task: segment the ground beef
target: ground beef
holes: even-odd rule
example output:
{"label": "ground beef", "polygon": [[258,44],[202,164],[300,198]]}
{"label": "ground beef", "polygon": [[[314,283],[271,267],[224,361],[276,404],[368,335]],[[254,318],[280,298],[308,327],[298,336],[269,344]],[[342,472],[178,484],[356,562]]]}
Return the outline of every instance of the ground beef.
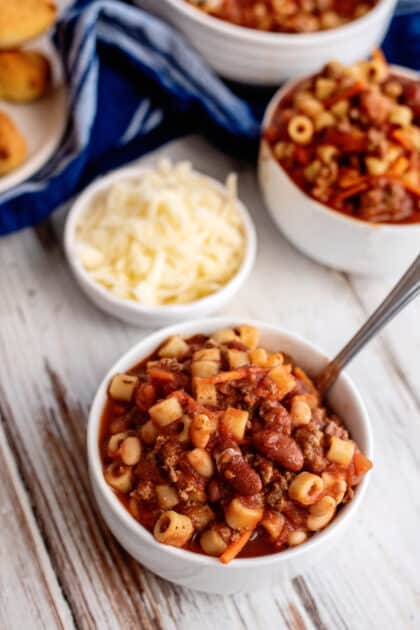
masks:
{"label": "ground beef", "polygon": [[172,372],[178,372],[182,371],[183,366],[174,358],[160,358],[153,367],[160,368],[171,371]]}
{"label": "ground beef", "polygon": [[179,474],[179,460],[182,453],[182,449],[180,443],[174,440],[164,436],[158,436],[155,447],[155,452],[160,463],[163,469],[167,471],[170,480],[175,483],[177,482]]}
{"label": "ground beef", "polygon": [[269,460],[260,455],[256,455],[253,460],[253,465],[257,470],[261,478],[264,485],[265,486],[269,485],[272,482],[277,479],[278,480],[281,476],[273,463]]}
{"label": "ground beef", "polygon": [[402,221],[410,217],[415,208],[413,197],[400,184],[394,183],[382,182],[378,181],[378,187],[368,191],[360,195],[360,206],[358,214],[363,219],[372,222]]}
{"label": "ground beef", "polygon": [[285,488],[281,482],[276,482],[272,484],[270,491],[266,494],[266,501],[267,505],[275,509],[281,513],[283,509],[285,504],[286,499],[286,495],[285,493],[287,489],[287,483]]}
{"label": "ground beef", "polygon": [[377,125],[383,124],[387,119],[392,107],[392,101],[375,89],[370,90],[362,93],[360,100],[361,108],[371,122]]}
{"label": "ground beef", "polygon": [[326,418],[326,409],[324,408],[316,408],[312,410],[312,423],[316,426],[321,429],[324,429]]}
{"label": "ground beef", "polygon": [[155,492],[154,488],[155,486],[152,481],[140,481],[136,488],[134,495],[141,501],[145,503],[152,502],[155,498]]}
{"label": "ground beef", "polygon": [[298,428],[295,432],[294,437],[301,448],[304,455],[305,462],[304,466],[315,473],[320,473],[325,469],[327,462],[324,456],[324,450],[323,446],[324,436],[322,432],[314,425],[309,425]]}
{"label": "ground beef", "polygon": [[328,419],[326,426],[324,429],[325,433],[331,436],[335,436],[341,439],[348,439],[349,435],[348,431],[342,426],[342,424],[336,416],[332,416],[332,417]]}
{"label": "ground beef", "polygon": [[370,128],[367,133],[368,139],[367,151],[371,154],[381,158],[385,156],[389,147],[385,132],[383,130],[375,128]]}
{"label": "ground beef", "polygon": [[[226,408],[230,406],[230,407],[243,408],[247,406],[243,403],[238,405],[238,400],[240,397],[238,394],[238,385],[235,381],[235,383],[223,383],[219,385],[217,395],[218,393],[218,404]],[[247,403],[252,405],[252,403]]]}

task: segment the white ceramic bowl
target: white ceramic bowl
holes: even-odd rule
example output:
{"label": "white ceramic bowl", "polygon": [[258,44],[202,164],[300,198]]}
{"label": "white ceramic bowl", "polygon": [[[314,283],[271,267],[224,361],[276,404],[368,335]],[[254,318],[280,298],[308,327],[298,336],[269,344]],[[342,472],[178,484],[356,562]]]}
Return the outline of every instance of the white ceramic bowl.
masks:
{"label": "white ceramic bowl", "polygon": [[338,28],[320,32],[305,34],[268,33],[242,27],[209,16],[182,0],[136,0],[137,5],[167,20],[179,29],[202,55],[214,70],[225,78],[239,82],[258,85],[277,85],[290,77],[315,71],[330,59],[337,59],[345,63],[351,63],[366,56],[381,42],[386,31],[397,0],[379,0],[378,4],[364,16]]}
{"label": "white ceramic bowl", "polygon": [[[113,374],[127,370],[154,351],[167,336],[179,333],[185,336],[190,336],[201,332],[210,333],[218,329],[246,323],[257,326],[261,331],[261,345],[274,351],[280,349],[293,356],[297,363],[310,373],[317,374],[328,361],[323,352],[311,343],[280,328],[259,322],[243,320],[239,318],[213,318],[170,327],[157,332],[143,339],[123,356],[107,374],[98,389],[89,415],[87,442],[90,478],[96,500],[103,517],[114,535],[125,549],[144,566],[160,576],[180,585],[210,593],[227,594],[249,591],[264,587],[279,580],[292,577],[306,570],[338,541],[352,522],[355,526],[355,518],[369,482],[369,473],[358,487],[352,501],[345,505],[331,524],[324,530],[299,547],[275,554],[249,559],[236,559],[225,566],[217,559],[161,544],[131,516],[118,500],[103,476],[98,445],[98,431],[107,393],[107,387]],[[349,377],[343,372],[330,392],[329,402],[343,418],[352,435],[367,456],[372,457],[372,434],[366,409],[355,387]]]}
{"label": "white ceramic bowl", "polygon": [[[115,296],[101,285],[93,280],[83,266],[77,253],[77,242],[75,236],[76,226],[80,218],[89,207],[95,197],[105,191],[116,182],[136,177],[148,169],[141,166],[135,166],[117,170],[108,175],[95,180],[77,199],[71,208],[67,217],[64,236],[64,243],[66,255],[71,269],[79,285],[86,295],[100,308],[109,314],[131,324],[147,327],[157,327],[208,315],[220,309],[231,300],[245,282],[255,262],[256,250],[256,233],[253,223],[245,206],[238,199],[238,208],[243,223],[245,235],[245,251],[242,263],[235,276],[220,290],[201,299],[185,304],[152,307],[142,305],[134,301],[122,299]],[[226,189],[221,183],[214,179],[206,177],[208,183],[222,193],[226,193]]]}
{"label": "white ceramic bowl", "polygon": [[[260,186],[268,209],[275,222],[290,242],[307,255],[319,262],[342,271],[378,275],[396,271],[401,271],[410,264],[420,250],[420,224],[404,224],[400,225],[374,224],[347,216],[320,203],[304,193],[293,181],[274,157],[268,143],[261,139],[258,170]],[[263,130],[267,127],[279,102],[303,77],[284,85],[273,97],[267,108],[262,125]],[[392,66],[393,71],[403,76],[418,79],[418,73],[400,67]]]}

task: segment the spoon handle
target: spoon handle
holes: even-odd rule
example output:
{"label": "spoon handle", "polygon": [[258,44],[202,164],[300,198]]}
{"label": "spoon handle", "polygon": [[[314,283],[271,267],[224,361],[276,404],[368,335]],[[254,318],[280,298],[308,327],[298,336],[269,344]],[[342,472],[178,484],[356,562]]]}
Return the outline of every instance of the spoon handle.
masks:
{"label": "spoon handle", "polygon": [[322,395],[327,391],[335,381],[341,371],[348,363],[371,338],[402,309],[413,299],[420,293],[420,256],[419,254],[412,264],[393,289],[360,329],[330,363],[329,363],[320,376],[317,383]]}

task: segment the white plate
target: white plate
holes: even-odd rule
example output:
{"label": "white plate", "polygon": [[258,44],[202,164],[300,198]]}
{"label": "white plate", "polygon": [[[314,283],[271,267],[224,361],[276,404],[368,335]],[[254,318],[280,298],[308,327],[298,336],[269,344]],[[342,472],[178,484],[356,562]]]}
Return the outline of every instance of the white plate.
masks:
{"label": "white plate", "polygon": [[58,147],[65,127],[67,116],[67,92],[64,84],[61,63],[53,46],[47,39],[41,39],[27,46],[28,49],[35,50],[42,52],[49,58],[52,69],[52,84],[47,93],[39,100],[32,103],[18,104],[0,101],[0,109],[10,116],[25,138],[28,146],[28,157],[22,165],[4,176],[0,176],[0,194],[21,183],[30,177],[44,165]]}

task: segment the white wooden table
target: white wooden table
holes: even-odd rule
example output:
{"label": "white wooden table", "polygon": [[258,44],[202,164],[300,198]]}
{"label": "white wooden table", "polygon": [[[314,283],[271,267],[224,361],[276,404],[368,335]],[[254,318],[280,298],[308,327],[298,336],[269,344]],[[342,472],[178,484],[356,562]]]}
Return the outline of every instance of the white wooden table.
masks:
{"label": "white wooden table", "polygon": [[[97,385],[110,365],[146,331],[119,323],[97,310],[80,292],[69,272],[61,247],[61,231],[65,211],[60,211],[47,223],[0,240],[0,571],[0,629],[72,628],[186,630],[252,629],[393,630],[420,628],[420,305],[412,304],[353,363],[350,370],[367,403],[375,432],[375,463],[367,499],[345,541],[309,573],[271,589],[234,597],[208,596],[171,585],[144,570],[122,550],[105,527],[92,500],[86,472],[85,433],[87,413]],[[223,156],[196,137],[170,144],[169,154],[191,159],[196,167],[222,179],[232,169],[239,172],[240,195],[251,209],[258,230],[259,250],[256,266],[250,280],[225,312],[276,322],[316,342],[332,355],[378,304],[402,271],[397,269],[394,278],[366,279],[331,271],[308,260],[287,243],[273,225],[261,202],[253,169]]]}

